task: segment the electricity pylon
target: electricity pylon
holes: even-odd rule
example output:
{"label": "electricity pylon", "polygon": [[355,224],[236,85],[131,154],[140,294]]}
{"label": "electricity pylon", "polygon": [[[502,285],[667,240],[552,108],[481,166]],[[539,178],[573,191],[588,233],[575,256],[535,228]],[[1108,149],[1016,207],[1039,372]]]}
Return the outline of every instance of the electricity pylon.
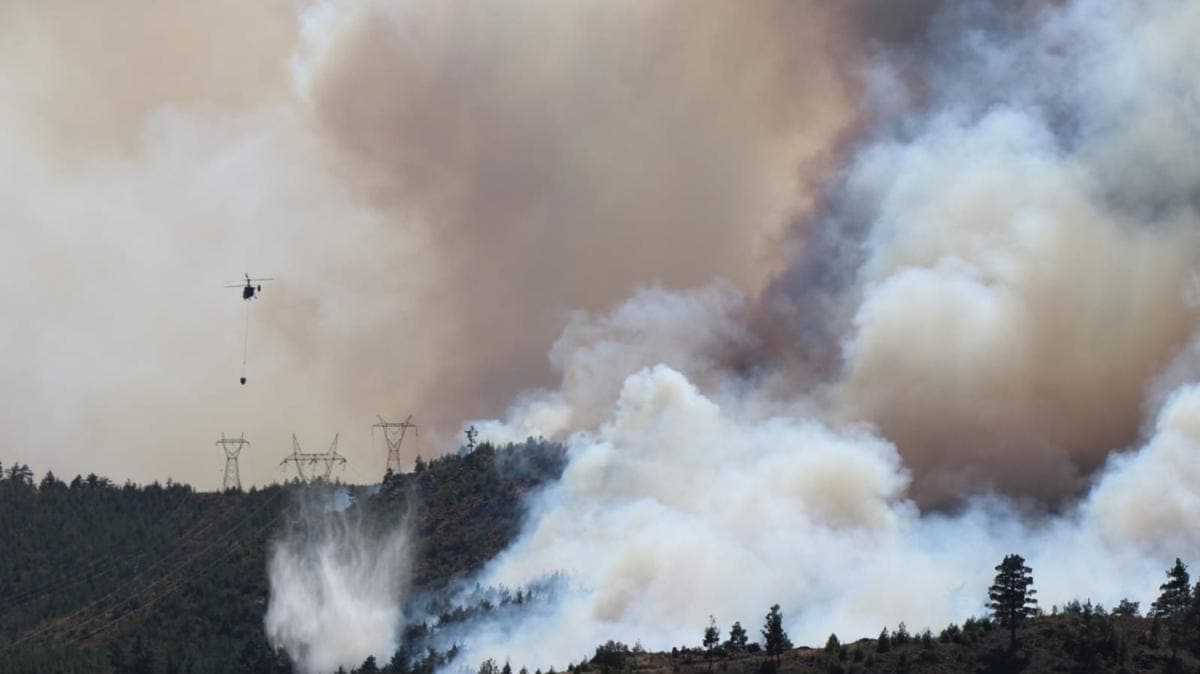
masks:
{"label": "electricity pylon", "polygon": [[388,452],[385,473],[390,472],[397,475],[402,472],[400,449],[407,430],[411,428],[415,434],[419,434],[416,424],[411,422],[411,414],[402,422],[387,422],[381,416],[377,415],[379,423],[372,425],[372,435],[375,428],[381,428],[388,447]]}
{"label": "electricity pylon", "polygon": [[222,448],[226,456],[226,460],[223,483],[223,490],[227,491],[231,489],[241,491],[238,463],[238,457],[243,448],[251,443],[244,439],[244,433],[238,438],[226,438],[222,432],[221,439],[215,443]]}
{"label": "electricity pylon", "polygon": [[[332,468],[336,463],[344,468],[348,460],[336,451],[339,435],[336,434],[328,451],[320,453],[310,453],[302,452],[295,434],[293,434],[293,453],[283,459],[280,465],[285,465],[290,462],[294,464],[301,482],[310,482],[318,479],[328,481],[332,473]],[[319,477],[315,477],[313,472],[306,474],[304,466],[318,466],[324,463],[324,473]]]}

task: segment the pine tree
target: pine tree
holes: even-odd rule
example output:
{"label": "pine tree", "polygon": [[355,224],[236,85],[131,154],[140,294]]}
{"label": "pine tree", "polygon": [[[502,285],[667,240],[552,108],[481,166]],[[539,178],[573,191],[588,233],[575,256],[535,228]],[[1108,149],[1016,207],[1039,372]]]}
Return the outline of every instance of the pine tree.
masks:
{"label": "pine tree", "polygon": [[714,616],[710,615],[710,621],[709,626],[705,628],[703,642],[703,646],[706,650],[706,659],[708,660],[709,668],[711,671],[713,650],[719,643],[719,629],[716,624]]}
{"label": "pine tree", "polygon": [[393,655],[387,667],[388,671],[397,674],[408,674],[410,670],[409,661],[409,656],[407,648],[402,645]]}
{"label": "pine tree", "polygon": [[1200,655],[1200,580],[1195,585],[1191,597],[1191,601],[1185,617],[1185,626],[1186,642],[1194,654]]}
{"label": "pine tree", "polygon": [[1036,600],[1032,597],[1037,592],[1030,587],[1033,581],[1030,567],[1025,566],[1025,561],[1019,554],[1009,554],[995,569],[997,573],[994,583],[989,589],[989,600],[988,607],[992,612],[993,616],[1000,625],[1010,627],[1010,650],[1015,650],[1016,645],[1015,632],[1018,624],[1036,612]]}
{"label": "pine tree", "polygon": [[740,622],[735,622],[730,629],[728,643],[730,650],[737,651],[743,651],[747,647],[748,637],[746,630],[740,624]]}
{"label": "pine tree", "polygon": [[891,646],[891,636],[886,626],[881,631],[876,643],[876,650],[880,653],[884,653],[890,650]]}
{"label": "pine tree", "polygon": [[773,656],[777,665],[783,652],[792,648],[792,644],[782,626],[782,617],[780,606],[777,604],[772,606],[766,616],[762,635],[764,639],[765,650],[768,656]]}
{"label": "pine tree", "polygon": [[1177,557],[1173,567],[1167,571],[1168,581],[1160,586],[1161,593],[1152,606],[1151,615],[1160,620],[1167,631],[1168,642],[1172,649],[1172,659],[1176,659],[1179,646],[1185,645],[1187,616],[1192,599],[1189,575],[1185,564]]}

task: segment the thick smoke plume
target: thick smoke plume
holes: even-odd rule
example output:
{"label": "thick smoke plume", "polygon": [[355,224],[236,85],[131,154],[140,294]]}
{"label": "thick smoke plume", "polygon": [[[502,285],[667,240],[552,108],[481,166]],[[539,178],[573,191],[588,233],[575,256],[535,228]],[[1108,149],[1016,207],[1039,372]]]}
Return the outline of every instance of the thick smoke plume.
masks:
{"label": "thick smoke plume", "polygon": [[289,522],[282,538],[274,542],[269,561],[270,600],[264,622],[268,639],[276,647],[284,648],[299,672],[316,673],[356,667],[372,654],[386,663],[396,648],[411,565],[411,552],[407,531],[403,523],[385,531],[368,530],[357,510],[332,511],[318,506],[317,501],[335,495],[324,491],[319,494],[307,493],[294,520]]}
{"label": "thick smoke plume", "polygon": [[863,149],[850,166],[843,195],[865,227],[864,258],[855,282],[856,300],[840,389],[845,415],[872,421],[900,448],[915,477],[914,490],[925,503],[989,487],[1042,499],[1071,495],[1110,452],[1135,442],[1149,382],[1185,344],[1196,326],[1196,311],[1185,303],[1185,290],[1200,249],[1195,185],[1200,173],[1188,135],[1195,127],[1196,86],[1179,80],[1179,64],[1194,59],[1179,25],[1194,25],[1196,12],[1176,3],[1113,4],[1110,14],[1093,3],[1081,2],[1037,13],[1029,23],[982,10],[967,17],[983,24],[950,24],[958,38],[940,44],[953,63],[932,56],[926,68],[931,101],[892,112],[902,129]]}
{"label": "thick smoke plume", "polygon": [[[539,432],[569,439],[570,460],[563,480],[539,496],[523,536],[488,568],[483,580],[515,587],[559,569],[574,575],[555,612],[500,631],[483,625],[467,659],[513,656],[539,666],[559,664],[609,637],[659,648],[694,642],[709,613],[754,625],[770,603],[783,603],[793,635],[812,644],[832,631],[860,637],[897,622],[934,627],[981,612],[992,565],[1010,551],[1029,558],[1044,605],[1086,596],[1110,605],[1125,596],[1147,603],[1173,557],[1195,558],[1200,548],[1187,523],[1200,503],[1193,476],[1200,439],[1196,432],[1194,263],[1200,256],[1196,147],[1200,87],[1179,69],[1197,59],[1187,37],[1200,26],[1200,10],[1182,2],[1082,2],[1014,8],[973,2],[944,8],[929,22],[927,38],[888,51],[867,74],[872,123],[825,197],[823,211],[799,224],[800,254],[761,296],[747,298],[717,287],[684,293],[642,292],[610,314],[580,317],[551,350],[562,386],[521,397],[506,421],[482,427],[499,438]],[[671,329],[684,314],[691,330]]]}
{"label": "thick smoke plume", "polygon": [[[994,563],[1010,551],[1021,550],[1034,568],[1041,600],[1047,606],[1085,595],[1110,606],[1126,596],[1145,601],[1153,596],[1166,562],[1181,550],[1195,552],[1198,544],[1187,535],[1187,518],[1200,514],[1190,476],[1200,436],[1186,421],[1200,399],[1194,388],[1175,396],[1159,419],[1156,432],[1144,448],[1115,462],[1090,495],[1067,516],[1029,520],[1002,499],[980,499],[956,516],[923,515],[905,495],[909,477],[894,446],[861,426],[836,430],[815,421],[780,417],[759,419],[755,413],[705,397],[677,371],[661,366],[637,372],[626,381],[613,415],[597,432],[579,436],[571,443],[570,464],[562,480],[534,501],[530,524],[520,540],[484,573],[484,582],[517,588],[543,577],[549,568],[567,570],[569,585],[551,612],[537,612],[501,625],[486,623],[466,639],[465,663],[500,656],[541,668],[574,659],[601,640],[613,638],[657,648],[696,643],[697,631],[713,612],[725,628],[735,620],[754,626],[771,603],[783,603],[790,633],[802,643],[817,643],[831,632],[858,638],[904,619],[912,628],[936,627],[980,613]],[[1161,502],[1146,508],[1145,493],[1156,488],[1165,494]]]}
{"label": "thick smoke plume", "polygon": [[[20,2],[0,5],[0,256],[0,299],[10,320],[0,329],[0,374],[10,383],[0,417],[12,434],[0,458],[66,474],[96,470],[140,480],[170,476],[208,486],[219,484],[221,457],[211,443],[222,432],[246,432],[253,445],[243,457],[242,477],[259,482],[273,479],[293,431],[305,445],[324,443],[338,430],[360,480],[379,474],[384,450],[367,433],[374,415],[414,415],[427,432],[408,451],[436,454],[464,418],[501,414],[515,392],[554,383],[545,352],[573,310],[603,311],[644,283],[694,287],[720,275],[751,295],[787,262],[786,224],[815,207],[820,187],[858,123],[856,67],[866,62],[867,40],[903,41],[933,3],[914,2],[915,14],[886,2],[764,2],[748,7],[687,3],[513,1],[474,6],[365,0],[203,4],[167,0],[148,10],[123,1],[103,8]],[[277,278],[252,307],[247,387],[237,386],[245,310],[235,291],[220,288],[245,272]]]}

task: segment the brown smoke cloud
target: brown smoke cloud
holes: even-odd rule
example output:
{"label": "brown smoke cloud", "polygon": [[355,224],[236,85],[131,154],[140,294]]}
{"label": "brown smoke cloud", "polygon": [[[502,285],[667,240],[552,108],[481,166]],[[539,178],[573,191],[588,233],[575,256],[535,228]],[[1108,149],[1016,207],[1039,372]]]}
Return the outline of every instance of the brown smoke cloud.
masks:
{"label": "brown smoke cloud", "polygon": [[420,407],[448,412],[442,421],[457,422],[453,414],[498,414],[513,392],[550,382],[545,350],[562,329],[568,309],[603,310],[645,283],[690,288],[718,275],[753,290],[780,259],[770,246],[789,217],[811,205],[809,182],[823,176],[832,147],[855,120],[848,68],[846,19],[820,3],[762,3],[751,10],[726,4],[626,3],[590,3],[456,6],[429,4],[406,9],[363,2],[324,46],[306,84],[316,125],[333,150],[348,184],[386,214],[402,213],[428,227],[438,279],[419,322],[454,326],[439,347],[453,356],[429,362],[431,386],[420,391]]}
{"label": "brown smoke cloud", "polygon": [[956,7],[936,20],[928,48],[899,75],[884,68],[873,83],[882,136],[856,153],[827,210],[809,224],[813,243],[764,295],[769,327],[800,344],[799,357],[826,356],[816,369],[834,380],[834,405],[843,418],[873,422],[898,448],[913,473],[912,493],[922,505],[944,504],[988,489],[1053,502],[1078,496],[1107,455],[1137,442],[1152,382],[1195,333],[1198,315],[1186,297],[1200,249],[1194,181],[1200,177],[1186,130],[1195,127],[1196,84],[1178,80],[1178,64],[1193,61],[1185,35],[1197,25],[1197,12],[1168,2],[1115,11],[1142,39],[1126,39],[1117,24],[1088,14],[1089,2],[1078,2],[1050,11],[1007,12],[982,2]]}
{"label": "brown smoke cloud", "polygon": [[[523,533],[482,572],[480,582],[515,586],[565,570],[571,581],[545,610],[478,621],[466,639],[466,662],[518,652],[538,667],[566,659],[602,634],[663,648],[686,641],[707,614],[722,622],[753,619],[769,601],[783,604],[789,632],[812,644],[829,633],[867,635],[903,616],[908,625],[937,627],[979,612],[994,561],[1016,549],[1031,561],[1043,606],[1085,596],[1111,605],[1123,597],[1151,600],[1170,561],[1200,556],[1200,543],[1187,523],[1196,517],[1200,406],[1196,260],[1200,258],[1200,164],[1196,150],[1200,88],[1192,73],[1200,60],[1190,41],[1200,25],[1200,5],[1178,2],[1079,0],[1049,5],[972,2],[948,4],[932,23],[929,40],[883,56],[869,75],[869,127],[826,192],[821,210],[797,224],[798,257],[757,297],[715,286],[682,292],[641,291],[607,314],[579,315],[552,350],[562,384],[519,401],[505,421],[480,425],[485,436],[504,439],[579,422],[586,432],[565,434],[569,459],[562,479],[533,498]],[[678,335],[678,324],[704,326]]]}
{"label": "brown smoke cloud", "polygon": [[[791,231],[792,261],[744,306],[706,299],[708,331],[731,336],[717,344],[673,336],[673,348],[644,349],[671,332],[660,325],[693,295],[643,308],[647,298],[638,296],[587,331],[568,330],[554,351],[563,382],[552,399],[514,406],[513,419],[529,413],[542,420],[593,419],[613,405],[619,380],[659,361],[681,369],[707,391],[722,389],[712,371],[755,389],[755,397],[791,402],[802,416],[820,404],[823,418],[869,423],[896,445],[913,475],[910,492],[921,506],[951,506],[987,490],[1063,507],[1076,500],[1111,453],[1135,445],[1147,417],[1173,388],[1195,376],[1195,358],[1181,356],[1200,319],[1189,295],[1200,250],[1195,183],[1200,173],[1187,132],[1195,127],[1196,84],[1178,79],[1178,63],[1191,61],[1186,27],[1196,25],[1195,13],[1168,2],[1116,12],[1144,39],[1125,41],[1114,23],[1091,16],[1085,3],[1027,3],[1016,9],[976,2],[948,8],[931,23],[929,37],[893,48],[868,71],[863,134],[814,210]],[[656,337],[642,339],[633,323]]]}
{"label": "brown smoke cloud", "polygon": [[49,156],[83,161],[100,159],[113,152],[135,150],[147,115],[161,106],[214,107],[232,110],[249,110],[287,95],[286,55],[295,40],[293,3],[283,0],[247,4],[229,0],[202,3],[165,2],[148,5],[131,0],[120,0],[102,5],[87,3],[50,3],[16,0],[0,4],[0,54],[9,95],[19,96],[19,109],[29,115],[27,131],[46,143]]}
{"label": "brown smoke cloud", "polygon": [[[602,419],[626,368],[579,361],[573,310],[606,311],[643,286],[698,287],[720,277],[751,300],[713,325],[696,327],[731,339],[703,339],[704,383],[731,379],[784,402],[813,391],[840,418],[875,423],[913,470],[913,491],[923,505],[944,503],[984,487],[1051,501],[1076,492],[1109,452],[1136,442],[1147,387],[1188,339],[1196,318],[1182,298],[1197,247],[1190,208],[1197,171],[1188,138],[1195,87],[1175,74],[1192,16],[1180,9],[1172,24],[1142,22],[1143,42],[1120,41],[1069,5],[1025,3],[1016,11],[970,2],[937,14],[940,2],[770,3],[514,3],[470,6],[349,0],[308,3],[160,3],[151,9],[14,2],[0,6],[0,116],[6,201],[4,306],[17,319],[5,330],[6,378],[23,384],[6,409],[35,465],[67,472],[102,470],[139,477],[217,475],[211,451],[175,456],[161,447],[204,447],[220,430],[245,430],[264,445],[251,478],[269,480],[293,430],[315,448],[341,430],[344,449],[372,475],[380,454],[365,430],[374,413],[414,414],[433,432],[410,451],[441,452],[462,418],[498,415],[519,391],[551,384],[565,372],[576,421]],[[244,307],[214,289],[244,271],[279,277],[251,312],[250,388],[232,390],[239,366]],[[623,321],[615,336],[645,364],[694,351],[693,339],[663,329],[661,317],[645,319],[659,337],[644,340],[637,320]],[[577,372],[603,373],[596,396]],[[24,449],[2,458],[31,460]]]}
{"label": "brown smoke cloud", "polygon": [[[857,122],[857,79],[869,30],[890,41],[909,30],[910,17],[881,18],[860,4],[758,3],[752,9],[716,3],[511,3],[464,6],[350,1],[320,2],[108,4],[104,7],[11,1],[0,6],[0,172],[8,212],[0,232],[6,260],[0,299],[13,320],[3,341],[6,380],[16,382],[5,416],[20,433],[0,457],[70,474],[95,470],[142,480],[172,476],[210,486],[220,467],[211,442],[220,431],[245,432],[257,443],[241,465],[248,480],[270,480],[294,430],[314,449],[341,430],[344,450],[370,475],[381,460],[366,428],[375,413],[414,414],[436,432],[410,451],[439,452],[462,418],[499,412],[516,391],[552,380],[546,351],[575,309],[605,310],[641,285],[693,286],[719,275],[753,293],[790,255],[778,245],[790,220],[812,208],[820,185]],[[219,288],[245,271],[277,277],[250,313],[249,387],[236,388],[245,313],[234,292]]]}

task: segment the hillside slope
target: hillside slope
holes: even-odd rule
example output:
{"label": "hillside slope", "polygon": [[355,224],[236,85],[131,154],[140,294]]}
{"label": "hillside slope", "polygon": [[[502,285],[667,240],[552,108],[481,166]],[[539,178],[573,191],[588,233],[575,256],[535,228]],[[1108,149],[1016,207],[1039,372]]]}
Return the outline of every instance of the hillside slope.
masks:
{"label": "hillside slope", "polygon": [[276,485],[243,493],[199,493],[184,484],[119,485],[93,475],[65,483],[50,475],[36,482],[27,466],[9,467],[0,483],[0,628],[0,671],[167,672],[288,671],[286,659],[267,645],[261,624],[268,598],[266,564],[270,543],[284,524],[303,515],[297,504],[313,498],[313,492],[337,489],[376,526],[388,526],[407,516],[414,535],[417,592],[426,596],[457,577],[470,574],[507,545],[520,526],[523,494],[562,472],[562,449],[556,445],[535,442],[497,449],[484,445],[472,452],[419,463],[419,471],[388,477],[381,488],[328,485]]}
{"label": "hillside slope", "polygon": [[[522,524],[524,497],[561,474],[565,459],[561,446],[535,442],[496,449],[488,445],[418,465],[414,472],[389,476],[378,486],[276,485],[243,493],[199,493],[184,484],[117,485],[94,475],[64,483],[49,475],[36,483],[27,467],[9,467],[0,484],[0,672],[290,672],[286,654],[271,650],[261,625],[268,598],[266,564],[272,542],[286,525],[304,527],[305,502],[338,500],[370,526],[387,528],[407,518],[414,554],[413,593],[405,614],[425,617],[406,626],[400,655],[378,665],[381,670],[426,674],[454,652],[432,653],[439,629],[468,622],[494,610],[518,610],[522,601],[533,601],[530,589],[479,588],[464,594],[456,580],[468,578],[511,542]],[[975,618],[935,634],[909,635],[902,628],[889,631],[879,639],[788,650],[775,663],[752,642],[746,650],[720,646],[710,655],[693,644],[665,653],[648,653],[620,644],[598,645],[594,658],[567,667],[574,672],[669,674],[807,672],[1135,672],[1200,670],[1193,648],[1200,647],[1200,632],[1173,656],[1161,627],[1127,609],[1116,615],[1090,605],[1076,605],[1031,620],[1019,630],[1017,652],[1009,653],[1007,632]],[[501,674],[500,666],[456,661],[456,666],[489,674]],[[751,641],[759,636],[758,626],[746,625]]]}

